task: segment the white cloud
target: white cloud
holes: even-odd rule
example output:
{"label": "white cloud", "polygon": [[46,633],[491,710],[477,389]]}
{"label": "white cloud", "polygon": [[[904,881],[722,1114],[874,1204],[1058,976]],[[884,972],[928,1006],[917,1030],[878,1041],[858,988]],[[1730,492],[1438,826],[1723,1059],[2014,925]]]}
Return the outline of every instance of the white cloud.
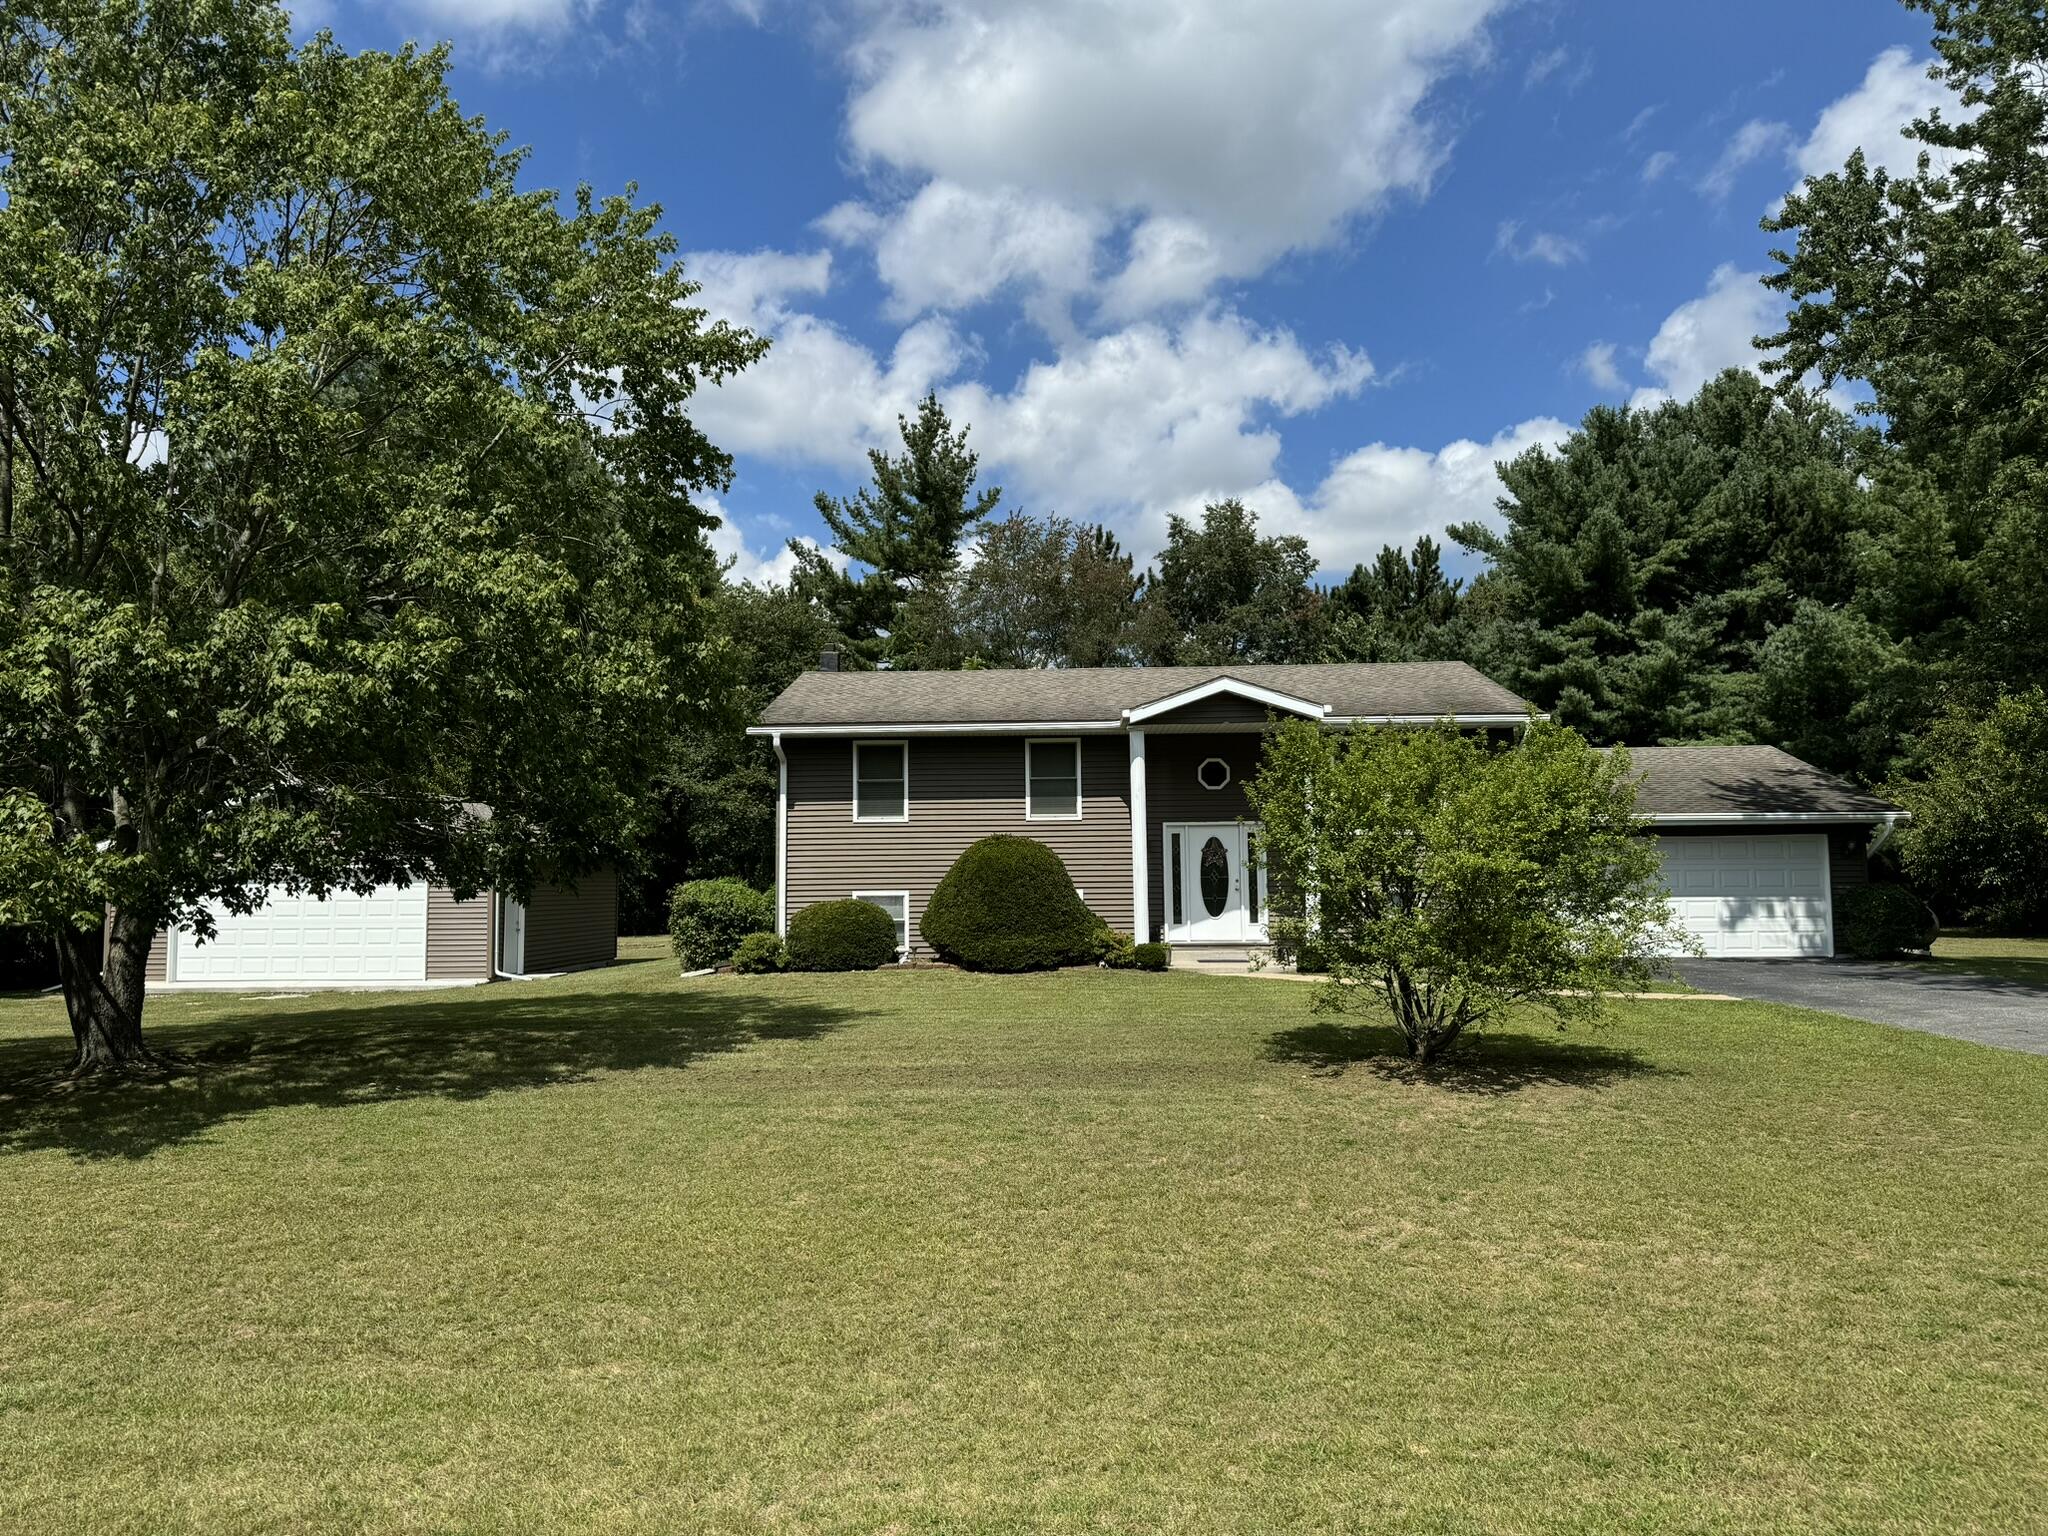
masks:
{"label": "white cloud", "polygon": [[[415,21],[443,33],[473,37],[503,38],[509,34],[559,35],[574,23],[592,20],[600,11],[603,0],[385,0],[384,8],[405,19]],[[331,11],[335,0],[316,0]],[[495,54],[488,61],[499,61]]]}
{"label": "white cloud", "polygon": [[1065,296],[1086,287],[1091,280],[1099,221],[1056,202],[1008,189],[983,194],[937,179],[928,183],[890,219],[868,222],[840,209],[827,217],[842,238],[862,233],[874,243],[878,273],[891,290],[890,312],[901,319],[931,309],[956,309],[975,304],[1014,284]]}
{"label": "white cloud", "polygon": [[1661,150],[1652,153],[1643,161],[1640,172],[1641,180],[1647,184],[1656,183],[1676,165],[1677,157],[1672,151]]}
{"label": "white cloud", "polygon": [[831,284],[831,252],[793,253],[770,250],[750,252],[704,251],[687,253],[683,259],[685,273],[701,290],[694,302],[713,316],[751,327],[786,312],[786,301],[793,296],[813,297],[824,294]]}
{"label": "white cloud", "polygon": [[1308,539],[1327,571],[1339,571],[1372,557],[1384,543],[1404,548],[1423,532],[1440,537],[1449,524],[1478,519],[1500,527],[1495,504],[1503,490],[1494,466],[1538,445],[1555,447],[1570,433],[1567,424],[1542,416],[1504,430],[1485,443],[1462,438],[1435,451],[1376,442],[1346,455],[1304,500],[1274,482],[1245,498],[1264,513],[1267,531],[1300,533]]}
{"label": "white cloud", "polygon": [[1792,165],[1804,177],[1840,170],[1854,150],[1861,147],[1869,164],[1902,176],[1913,174],[1922,145],[1903,136],[1905,126],[1939,106],[1951,121],[1968,116],[1944,83],[1927,76],[1927,59],[1904,47],[1893,47],[1877,55],[1857,88],[1834,101],[1819,114],[1811,134],[1791,152]]}
{"label": "white cloud", "polygon": [[[1446,139],[1425,110],[1432,86],[1483,47],[1482,25],[1506,0],[1295,0],[1281,25],[1263,0],[975,0],[874,0],[867,24],[847,51],[858,82],[846,118],[851,147],[865,162],[972,194],[1062,210],[1094,229],[1128,226],[1133,234],[1110,289],[1114,314],[1199,296],[1216,278],[1254,274],[1287,250],[1325,244],[1397,194],[1425,192],[1446,151]],[[1048,262],[1062,278],[1075,270],[1068,226]],[[1009,263],[1005,277],[1043,278],[1035,262]],[[921,192],[889,217],[914,218]],[[898,303],[915,308],[913,290],[903,290]]]}
{"label": "white cloud", "polygon": [[1703,294],[1676,307],[1661,324],[1645,353],[1645,366],[1658,385],[1637,390],[1631,403],[1639,407],[1651,407],[1667,399],[1689,397],[1708,380],[1730,367],[1755,368],[1762,357],[1752,344],[1753,338],[1782,328],[1781,300],[1761,284],[1761,272],[1739,270],[1731,263],[1716,267]]}
{"label": "white cloud", "polygon": [[1725,200],[1732,190],[1739,175],[1750,164],[1789,145],[1793,136],[1788,126],[1781,122],[1751,119],[1737,130],[1713,165],[1697,185],[1700,192],[1717,201]]}
{"label": "white cloud", "polygon": [[1553,266],[1562,266],[1584,259],[1586,251],[1580,242],[1550,231],[1535,231],[1525,239],[1521,237],[1522,226],[1518,221],[1507,220],[1497,226],[1495,253],[1508,255],[1517,262],[1538,262]]}
{"label": "white cloud", "polygon": [[1571,59],[1570,51],[1566,47],[1558,46],[1533,57],[1525,68],[1523,85],[1525,90],[1537,86],[1558,72]]}
{"label": "white cloud", "polygon": [[1626,381],[1615,362],[1617,347],[1611,342],[1595,342],[1587,347],[1578,360],[1578,368],[1595,387],[1605,392],[1617,392],[1625,388]]}

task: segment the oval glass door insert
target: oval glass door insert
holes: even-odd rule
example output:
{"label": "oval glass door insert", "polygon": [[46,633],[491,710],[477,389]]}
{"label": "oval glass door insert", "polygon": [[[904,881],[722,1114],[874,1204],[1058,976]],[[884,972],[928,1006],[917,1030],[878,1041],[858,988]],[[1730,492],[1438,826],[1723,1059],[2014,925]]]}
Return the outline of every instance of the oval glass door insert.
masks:
{"label": "oval glass door insert", "polygon": [[1199,853],[1199,887],[1203,904],[1209,916],[1220,917],[1226,909],[1229,879],[1229,859],[1221,839],[1212,835],[1204,843]]}

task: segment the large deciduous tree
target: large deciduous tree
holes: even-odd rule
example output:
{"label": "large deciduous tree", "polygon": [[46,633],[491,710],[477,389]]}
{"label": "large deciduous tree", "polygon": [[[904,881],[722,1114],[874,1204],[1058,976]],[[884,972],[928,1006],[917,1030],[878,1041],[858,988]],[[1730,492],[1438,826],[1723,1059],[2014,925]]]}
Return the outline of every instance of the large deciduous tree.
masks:
{"label": "large deciduous tree", "polygon": [[1271,930],[1282,947],[1319,954],[1332,979],[1317,997],[1319,1009],[1388,1009],[1411,1057],[1427,1066],[1465,1035],[1523,1005],[1542,1008],[1563,1022],[1597,1013],[1605,993],[1644,984],[1659,953],[1684,943],[1672,922],[1655,840],[1641,835],[1627,754],[1600,752],[1564,726],[1534,722],[1516,747],[1492,747],[1450,727],[1357,730],[1343,735],[1294,721],[1275,732],[1249,793],[1272,872]]}
{"label": "large deciduous tree", "polygon": [[2014,932],[2039,933],[2048,928],[2048,693],[2038,686],[1996,700],[1987,708],[1957,704],[1941,715],[1917,749],[1916,773],[1892,786],[1892,793],[1913,817],[1900,842],[1906,873],[1946,920],[1984,923]]}
{"label": "large deciduous tree", "polygon": [[1321,652],[1324,627],[1323,598],[1312,584],[1318,561],[1302,536],[1261,534],[1256,513],[1235,498],[1206,506],[1199,524],[1173,516],[1156,576],[1149,582],[1145,599],[1156,611],[1149,660],[1163,664],[1283,663],[1315,660]]}
{"label": "large deciduous tree", "polygon": [[153,1065],[141,1032],[144,961],[156,930],[250,907],[275,883],[320,892],[431,877],[465,891],[575,873],[620,851],[639,811],[646,770],[678,719],[719,707],[719,652],[704,615],[717,576],[692,491],[726,483],[731,466],[684,414],[694,386],[749,363],[762,344],[704,317],[650,208],[580,190],[571,201],[518,187],[519,158],[447,96],[442,52],[349,55],[323,35],[295,50],[272,0],[12,0],[0,13],[0,918],[56,931],[79,1071]]}

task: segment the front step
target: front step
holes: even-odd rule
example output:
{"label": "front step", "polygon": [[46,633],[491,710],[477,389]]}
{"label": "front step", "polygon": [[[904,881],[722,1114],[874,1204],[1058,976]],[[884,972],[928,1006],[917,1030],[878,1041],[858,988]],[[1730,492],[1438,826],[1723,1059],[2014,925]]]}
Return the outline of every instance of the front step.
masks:
{"label": "front step", "polygon": [[1261,969],[1281,969],[1270,948],[1262,946],[1220,945],[1173,945],[1169,968],[1227,974],[1246,974],[1252,971],[1255,957],[1259,960]]}

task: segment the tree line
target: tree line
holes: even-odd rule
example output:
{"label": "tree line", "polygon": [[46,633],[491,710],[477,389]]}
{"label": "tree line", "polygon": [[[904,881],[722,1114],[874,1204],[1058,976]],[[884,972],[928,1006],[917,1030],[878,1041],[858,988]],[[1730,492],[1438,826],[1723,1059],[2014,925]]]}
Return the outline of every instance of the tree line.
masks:
{"label": "tree line", "polygon": [[[1937,69],[1957,103],[1906,128],[1924,149],[1916,172],[1894,177],[1856,153],[1840,171],[1808,180],[1764,226],[1786,238],[1765,281],[1788,302],[1783,330],[1759,340],[1761,373],[1724,372],[1688,399],[1645,408],[1595,407],[1563,443],[1503,463],[1497,519],[1452,525],[1447,536],[1479,566],[1469,582],[1446,575],[1443,549],[1427,536],[1319,585],[1320,557],[1301,537],[1262,531],[1256,511],[1233,499],[1171,522],[1156,564],[1145,570],[1105,527],[1005,508],[999,488],[977,488],[977,457],[935,397],[903,422],[900,452],[872,454],[872,482],[850,498],[818,497],[832,555],[802,545],[788,586],[728,588],[718,599],[741,658],[750,708],[764,703],[831,644],[854,666],[934,668],[1462,659],[1600,744],[1769,743],[1897,797],[1918,823],[1900,843],[1906,873],[1947,917],[2037,928],[2048,921],[2048,345],[2048,99],[2033,84],[2048,61],[2048,16],[2019,0],[1908,0],[1934,18]],[[767,877],[772,777],[761,754],[729,736],[692,741],[663,795],[682,868],[729,866]]]}

